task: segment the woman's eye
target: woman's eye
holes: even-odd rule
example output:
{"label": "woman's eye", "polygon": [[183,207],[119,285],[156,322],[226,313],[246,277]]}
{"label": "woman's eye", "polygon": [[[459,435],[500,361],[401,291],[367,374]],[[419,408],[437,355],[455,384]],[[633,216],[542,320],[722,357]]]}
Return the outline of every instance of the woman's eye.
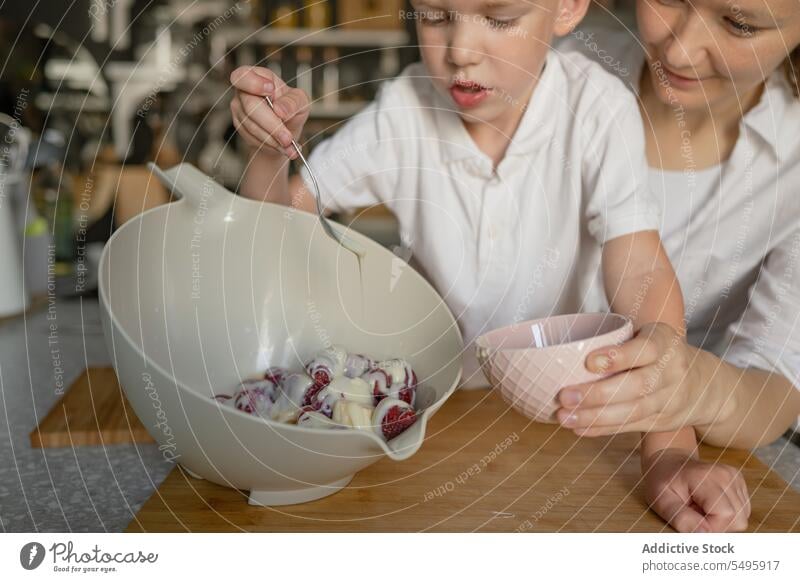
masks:
{"label": "woman's eye", "polygon": [[726,24],[731,31],[738,36],[745,37],[751,37],[756,33],[756,29],[748,24],[732,18],[730,17],[725,17]]}
{"label": "woman's eye", "polygon": [[487,17],[487,21],[492,28],[507,28],[511,26],[517,22],[518,18],[504,19],[499,19],[495,18]]}
{"label": "woman's eye", "polygon": [[659,0],[660,4],[668,6],[678,6],[684,4],[684,0]]}

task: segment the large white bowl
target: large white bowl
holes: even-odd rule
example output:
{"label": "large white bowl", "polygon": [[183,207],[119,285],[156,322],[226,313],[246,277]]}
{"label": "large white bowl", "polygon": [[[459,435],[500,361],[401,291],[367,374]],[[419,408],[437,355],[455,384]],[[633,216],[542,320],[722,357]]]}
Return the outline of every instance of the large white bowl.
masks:
{"label": "large white bowl", "polygon": [[[363,287],[359,280],[358,261],[324,234],[315,215],[234,195],[189,164],[182,164],[160,175],[183,199],[146,212],[127,223],[111,237],[101,257],[99,294],[105,338],[120,382],[130,403],[167,458],[177,461],[191,473],[222,485],[250,491],[250,503],[266,505],[297,503],[327,496],[347,485],[355,473],[387,455],[396,461],[410,457],[422,445],[428,421],[455,389],[461,374],[462,337],[450,311],[434,289],[414,270],[378,244],[352,231],[347,232],[367,251],[362,263]],[[388,443],[367,431],[310,429],[264,420],[214,402],[211,395],[231,392],[241,379],[259,375],[271,364],[298,369],[314,352],[330,343],[377,357],[408,358],[420,379],[417,408],[422,410],[415,425]]]}

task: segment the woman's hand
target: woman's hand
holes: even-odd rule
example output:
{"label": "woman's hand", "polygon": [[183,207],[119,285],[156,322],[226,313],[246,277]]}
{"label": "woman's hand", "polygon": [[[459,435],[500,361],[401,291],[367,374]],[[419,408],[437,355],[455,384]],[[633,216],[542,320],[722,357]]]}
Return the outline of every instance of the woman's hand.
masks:
{"label": "woman's hand", "polygon": [[[237,92],[230,104],[234,127],[251,148],[277,156],[287,156],[293,159],[297,156],[291,142],[298,139],[310,113],[309,98],[302,90],[290,87],[269,69],[251,66],[244,66],[236,69],[231,73],[230,80]],[[274,106],[274,111],[269,108],[264,96],[270,96]]]}
{"label": "woman's hand", "polygon": [[558,398],[562,408],[557,411],[558,422],[581,436],[598,436],[624,432],[664,432],[677,430],[686,426],[701,426],[716,421],[733,403],[724,398],[719,402],[705,388],[695,369],[695,361],[703,352],[687,344],[683,336],[664,323],[645,324],[633,339],[620,346],[601,349],[591,353],[585,361],[588,371],[615,374],[596,382],[566,387],[559,392]]}
{"label": "woman's hand", "polygon": [[750,500],[745,482],[741,474],[730,466],[700,461],[681,450],[665,449],[643,463],[644,492],[647,501],[653,510],[679,532],[733,532],[744,531],[747,527],[751,509]]}

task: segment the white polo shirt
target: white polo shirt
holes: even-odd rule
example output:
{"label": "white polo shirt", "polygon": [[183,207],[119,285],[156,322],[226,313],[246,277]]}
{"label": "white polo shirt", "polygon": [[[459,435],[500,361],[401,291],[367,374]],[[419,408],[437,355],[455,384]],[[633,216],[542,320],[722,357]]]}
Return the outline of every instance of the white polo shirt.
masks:
{"label": "white polo shirt", "polygon": [[[687,150],[685,168],[675,171],[649,170],[650,186],[662,210],[661,237],[679,278],[685,299],[690,342],[713,352],[740,367],[752,366],[781,373],[800,388],[800,99],[793,95],[781,68],[768,79],[760,100],[741,120],[739,138],[728,160],[714,167],[697,170]],[[558,46],[556,50],[579,51],[604,63],[608,70],[627,83],[631,91],[637,94],[645,57],[639,42],[627,30],[595,27],[581,29]]]}
{"label": "white polo shirt", "polygon": [[[399,77],[383,85],[375,101],[312,151],[309,161],[321,182],[324,205],[336,212],[383,203],[396,215],[411,262],[438,290],[458,321],[465,340],[463,387],[487,385],[474,356],[473,339],[489,330],[530,318],[580,311],[586,294],[598,292],[591,283],[598,276],[603,242],[636,231],[658,229],[659,217],[648,190],[642,125],[633,97],[620,81],[580,54],[561,55],[551,53],[504,158],[494,171],[492,160],[475,145],[450,100],[436,92],[422,63],[410,65]],[[311,186],[306,170],[301,171],[304,181]]]}

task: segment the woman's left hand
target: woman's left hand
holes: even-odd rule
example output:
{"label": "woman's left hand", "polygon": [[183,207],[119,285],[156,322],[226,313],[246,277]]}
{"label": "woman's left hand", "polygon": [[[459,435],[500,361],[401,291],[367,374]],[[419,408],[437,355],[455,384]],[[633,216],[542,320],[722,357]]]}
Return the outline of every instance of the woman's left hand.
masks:
{"label": "woman's left hand", "polygon": [[566,387],[559,392],[558,399],[561,406],[557,413],[558,422],[581,436],[598,436],[624,432],[662,432],[678,430],[683,427],[705,425],[713,420],[720,408],[704,390],[694,362],[704,352],[687,344],[684,337],[668,325],[661,323],[643,325],[634,338],[624,344],[598,350],[588,355],[585,364],[588,370],[597,373],[612,373],[610,377],[590,383]]}

